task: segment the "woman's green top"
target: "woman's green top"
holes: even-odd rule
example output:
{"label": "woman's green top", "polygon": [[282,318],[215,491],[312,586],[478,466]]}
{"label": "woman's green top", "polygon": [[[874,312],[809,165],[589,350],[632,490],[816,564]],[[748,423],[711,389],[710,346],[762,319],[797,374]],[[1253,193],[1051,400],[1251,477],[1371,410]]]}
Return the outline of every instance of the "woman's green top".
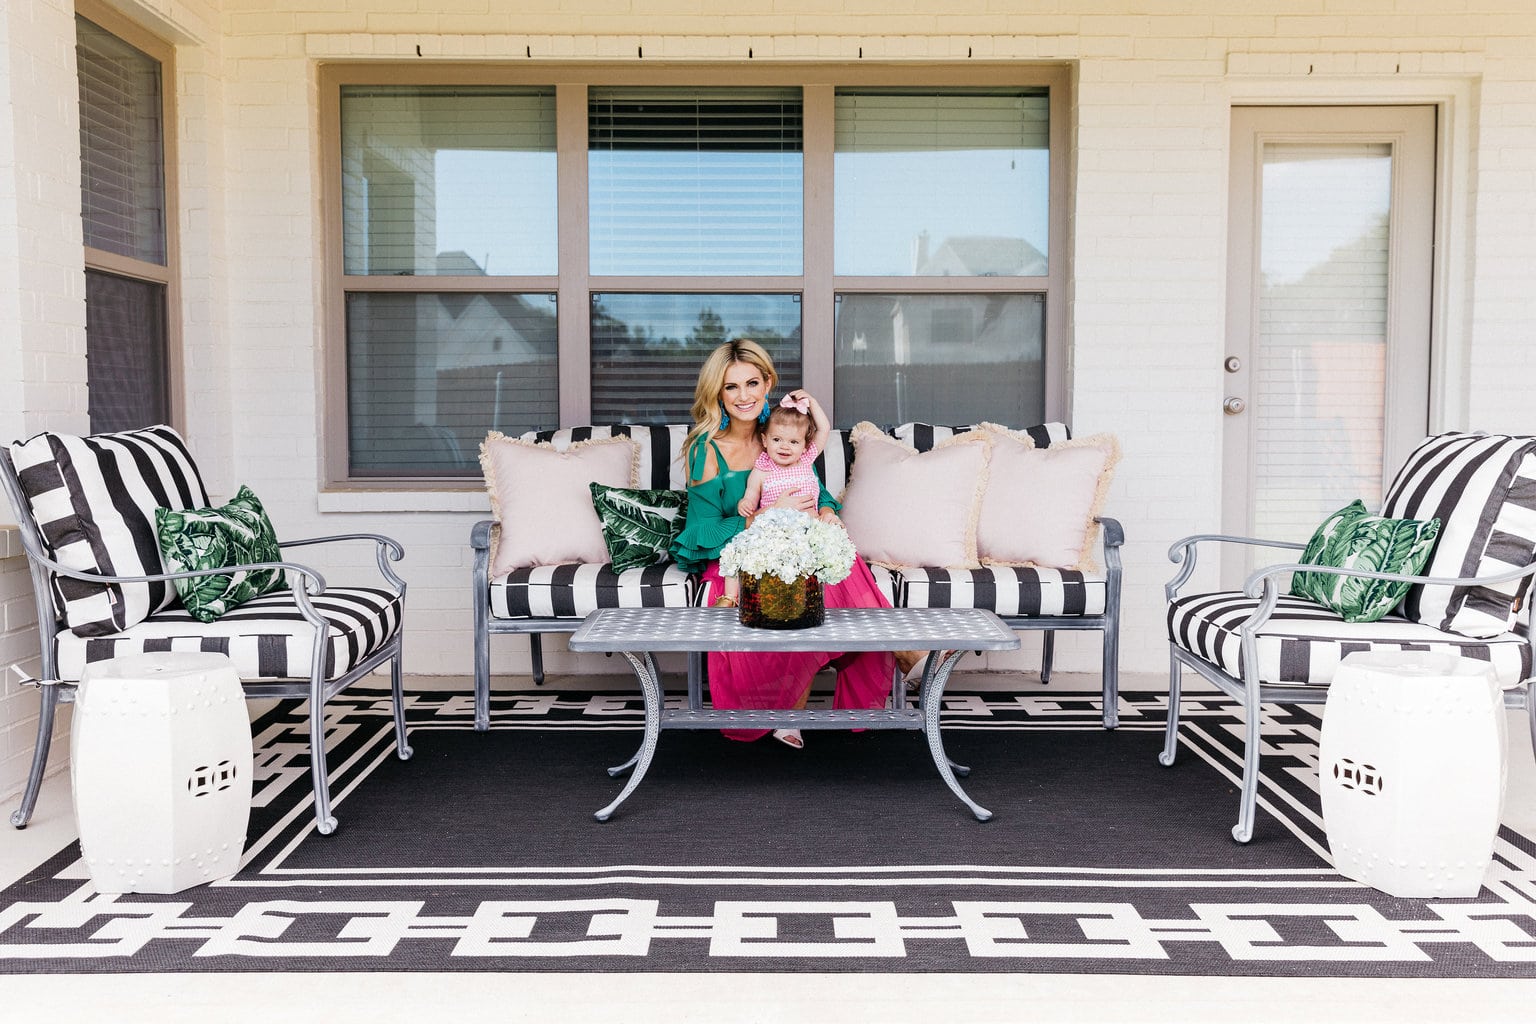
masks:
{"label": "woman's green top", "polygon": [[[738,512],[738,507],[745,495],[750,470],[730,470],[716,443],[710,440],[720,471],[711,479],[688,487],[685,526],[669,550],[673,559],[682,569],[691,572],[702,571],[708,563],[717,559],[722,548],[745,528],[745,520]],[[704,472],[706,451],[702,445],[696,443],[688,458],[688,480],[697,480]],[[840,511],[842,507],[827,491],[823,483],[820,492],[818,506]]]}

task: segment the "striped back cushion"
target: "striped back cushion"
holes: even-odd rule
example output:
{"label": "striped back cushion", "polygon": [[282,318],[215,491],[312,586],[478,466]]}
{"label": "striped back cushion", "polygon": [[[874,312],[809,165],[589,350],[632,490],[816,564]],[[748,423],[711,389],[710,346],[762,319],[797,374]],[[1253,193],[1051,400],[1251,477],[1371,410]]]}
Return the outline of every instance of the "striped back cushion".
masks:
{"label": "striped back cushion", "polygon": [[521,440],[552,444],[558,451],[564,451],[571,443],[612,436],[626,436],[637,442],[639,463],[638,487],[644,489],[667,489],[682,490],[686,488],[686,471],[678,456],[690,426],[685,424],[625,424],[571,427],[554,430],[531,431],[521,435]]}
{"label": "striped back cushion", "polygon": [[[52,558],[69,568],[112,575],[148,575],[164,572],[157,543],[154,512],[157,506],[179,510],[211,504],[196,467],[181,437],[167,425],[139,430],[83,437],[45,432],[9,446],[9,452],[45,547]],[[104,636],[131,627],[175,600],[175,588],[168,583],[101,584],[55,576],[51,584],[56,612],[71,631],[82,636]]]}
{"label": "striped back cushion", "polygon": [[[1440,519],[1442,524],[1438,541],[1424,574],[1445,577],[1491,575],[1531,564],[1536,555],[1536,437],[1452,432],[1428,438],[1410,456],[1390,486],[1383,502],[1383,515],[1396,518]],[[1492,587],[1413,586],[1403,601],[1403,612],[1409,620],[1475,638],[1490,638],[1506,632],[1514,625],[1517,608],[1531,582],[1529,577]]]}
{"label": "striped back cushion", "polygon": [[[888,433],[921,452],[929,451],[937,444],[953,436],[976,429],[977,424],[962,426],[948,426],[913,422],[902,424],[890,429]],[[1046,448],[1057,442],[1069,440],[1071,436],[1069,428],[1064,423],[1055,422],[1023,428],[1021,432],[1027,433],[1038,448]]]}

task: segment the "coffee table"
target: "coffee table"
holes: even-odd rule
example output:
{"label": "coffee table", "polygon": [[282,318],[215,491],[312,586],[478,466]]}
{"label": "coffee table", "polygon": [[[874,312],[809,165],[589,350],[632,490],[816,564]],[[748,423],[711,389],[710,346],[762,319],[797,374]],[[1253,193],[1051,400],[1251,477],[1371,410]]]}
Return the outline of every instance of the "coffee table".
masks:
{"label": "coffee table", "polygon": [[[741,626],[736,610],[728,608],[644,608],[636,609],[601,609],[589,614],[568,641],[570,651],[620,653],[630,662],[641,688],[645,714],[643,742],[633,759],[608,771],[614,777],[629,771],[627,783],[617,798],[594,815],[605,822],[640,783],[653,757],[661,728],[781,728],[822,729],[843,728],[924,730],[933,760],[942,779],[979,821],[989,820],[993,814],[970,799],[956,780],[970,771],[946,758],[939,727],[942,695],[952,668],[967,651],[1018,649],[1019,638],[997,615],[986,609],[828,608],[824,625],[800,630],[757,629]],[[697,672],[691,672],[686,709],[666,709],[654,653],[687,651],[692,659],[710,651],[844,652],[906,649],[953,652],[940,660],[930,654],[916,708],[908,706],[904,682],[893,677],[891,706],[883,709],[705,709]]]}

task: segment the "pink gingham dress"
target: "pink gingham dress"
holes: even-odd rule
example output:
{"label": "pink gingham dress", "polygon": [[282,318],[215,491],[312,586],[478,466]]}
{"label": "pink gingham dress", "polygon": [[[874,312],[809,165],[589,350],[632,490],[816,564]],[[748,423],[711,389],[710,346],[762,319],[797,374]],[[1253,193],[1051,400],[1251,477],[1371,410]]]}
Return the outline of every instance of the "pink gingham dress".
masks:
{"label": "pink gingham dress", "polygon": [[814,442],[807,444],[807,450],[797,462],[787,467],[783,467],[774,462],[766,451],[759,454],[754,467],[764,473],[762,495],[758,506],[759,510],[771,507],[782,495],[795,491],[806,491],[814,497],[820,494],[820,482],[813,469],[813,461],[821,452],[820,446]]}

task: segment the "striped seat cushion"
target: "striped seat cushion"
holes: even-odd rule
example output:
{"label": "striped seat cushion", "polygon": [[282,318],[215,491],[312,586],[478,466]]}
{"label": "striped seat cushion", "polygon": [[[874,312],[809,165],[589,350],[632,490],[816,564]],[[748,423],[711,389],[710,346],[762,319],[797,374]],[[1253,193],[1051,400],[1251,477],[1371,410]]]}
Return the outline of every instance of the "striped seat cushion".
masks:
{"label": "striped seat cushion", "polygon": [[[1261,683],[1329,685],[1341,659],[1351,653],[1376,650],[1446,653],[1492,663],[1502,686],[1513,686],[1530,675],[1532,665],[1529,639],[1512,632],[1481,640],[1445,632],[1393,615],[1372,623],[1346,623],[1334,612],[1301,598],[1283,596],[1257,638],[1258,671]],[[1181,597],[1169,605],[1167,619],[1169,642],[1213,664],[1235,678],[1242,678],[1239,626],[1254,612],[1259,600],[1236,592],[1219,592]]]}
{"label": "striped seat cushion", "polygon": [[[1393,481],[1383,501],[1383,516],[1424,520],[1440,518],[1440,533],[1424,575],[1447,577],[1488,576],[1529,565],[1536,557],[1536,437],[1451,432],[1428,438],[1411,455]],[[1531,580],[1528,576],[1502,585],[1471,587],[1419,586],[1411,587],[1401,607],[1409,620],[1475,638],[1495,637],[1509,631]]]}
{"label": "striped seat cushion", "polygon": [[581,618],[598,608],[688,607],[693,599],[696,584],[690,575],[670,562],[617,572],[608,564],[569,564],[526,567],[513,570],[508,576],[490,583],[490,612],[494,618]]}
{"label": "striped seat cushion", "polygon": [[[180,510],[211,505],[201,477],[181,437],[167,425],[85,437],[44,432],[8,448],[22,488],[51,558],[74,570],[133,577],[164,572],[156,537],[155,508]],[[50,583],[56,614],[69,629],[80,636],[104,636],[119,633],[171,604],[177,595],[172,585],[164,582],[104,584],[55,576]]]}
{"label": "striped seat cushion", "polygon": [[1048,568],[991,566],[973,570],[933,568],[903,569],[900,574],[901,607],[986,608],[1002,616],[1099,615],[1105,612],[1107,584],[1103,573]]}
{"label": "striped seat cushion", "polygon": [[[315,628],[301,616],[290,592],[273,592],[244,603],[210,623],[199,623],[181,606],[161,611],[115,635],[84,637],[63,630],[57,636],[60,678],[77,681],[86,664],[126,654],[171,651],[208,651],[228,655],[243,680],[309,677]],[[351,670],[386,643],[398,631],[402,618],[402,599],[380,589],[331,587],[323,594],[310,599],[314,607],[331,625],[324,670],[329,679]]]}

